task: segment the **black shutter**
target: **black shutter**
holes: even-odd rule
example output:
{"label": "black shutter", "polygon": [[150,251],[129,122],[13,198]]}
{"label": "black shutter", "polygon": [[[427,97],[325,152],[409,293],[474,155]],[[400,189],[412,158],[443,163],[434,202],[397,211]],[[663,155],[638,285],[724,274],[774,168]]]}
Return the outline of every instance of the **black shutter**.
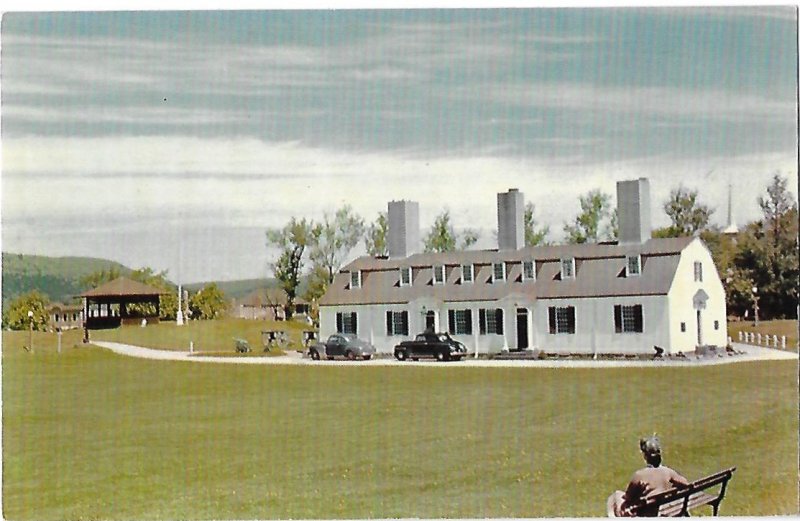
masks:
{"label": "black shutter", "polygon": [[621,305],[614,305],[614,324],[616,333],[622,333],[622,316]]}
{"label": "black shutter", "polygon": [[387,336],[391,336],[394,334],[393,329],[393,312],[391,311],[387,311],[386,314],[386,331]]}
{"label": "black shutter", "polygon": [[357,317],[357,313],[355,312],[351,312],[352,320],[353,334],[358,334]]}
{"label": "black shutter", "polygon": [[504,334],[503,311],[503,310],[499,308],[495,310],[496,332],[496,334],[500,335]]}
{"label": "black shutter", "polygon": [[342,313],[338,312],[340,313],[336,313],[336,329],[337,333],[342,333],[343,331],[343,318]]}
{"label": "black shutter", "polygon": [[455,311],[453,310],[449,310],[448,313],[448,319],[449,331],[452,335],[456,333],[455,328]]}
{"label": "black shutter", "polygon": [[402,313],[401,311],[402,327],[402,334],[406,336],[408,336],[408,332],[409,328],[408,323],[408,311],[403,311]]}
{"label": "black shutter", "polygon": [[643,332],[643,314],[642,305],[634,305],[634,330],[637,332]]}
{"label": "black shutter", "polygon": [[572,305],[567,308],[568,312],[568,331],[571,335],[575,333],[575,309]]}
{"label": "black shutter", "polygon": [[472,334],[472,313],[471,309],[466,309],[468,310],[464,310],[465,316],[466,329],[465,334],[469,334],[468,335]]}
{"label": "black shutter", "polygon": [[556,311],[555,307],[548,307],[549,330],[550,334],[556,334]]}
{"label": "black shutter", "polygon": [[486,324],[486,310],[484,309],[479,309],[479,334],[484,335],[486,334],[487,327]]}

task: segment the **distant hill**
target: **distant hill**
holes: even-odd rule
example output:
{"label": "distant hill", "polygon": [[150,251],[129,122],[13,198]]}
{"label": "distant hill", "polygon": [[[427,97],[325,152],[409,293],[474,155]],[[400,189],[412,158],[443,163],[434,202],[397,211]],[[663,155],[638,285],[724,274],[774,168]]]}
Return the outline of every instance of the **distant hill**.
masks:
{"label": "distant hill", "polygon": [[230,281],[212,281],[188,284],[184,286],[188,291],[193,292],[198,291],[210,283],[215,282],[227,299],[239,299],[258,289],[266,287],[273,287],[277,286],[277,281],[273,278],[261,278],[259,279],[250,279]]}
{"label": "distant hill", "polygon": [[85,257],[53,257],[2,252],[2,305],[4,310],[9,301],[20,295],[36,289],[45,294],[53,301],[69,302],[71,297],[87,289],[81,285],[81,279],[97,271],[115,268],[125,275],[129,274],[132,270],[124,265],[110,260]]}

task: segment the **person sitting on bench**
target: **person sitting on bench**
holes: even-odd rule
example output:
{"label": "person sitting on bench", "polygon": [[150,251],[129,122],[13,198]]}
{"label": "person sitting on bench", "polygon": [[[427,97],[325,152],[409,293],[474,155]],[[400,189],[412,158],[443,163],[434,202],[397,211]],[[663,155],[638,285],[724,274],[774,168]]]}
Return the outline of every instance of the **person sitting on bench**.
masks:
{"label": "person sitting on bench", "polygon": [[[685,486],[689,483],[687,479],[672,469],[662,464],[661,447],[660,441],[655,435],[640,439],[640,449],[647,464],[645,468],[636,471],[633,475],[625,492],[619,491],[614,492],[607,500],[607,513],[609,517],[631,517],[630,508],[642,499],[676,487]],[[638,515],[644,517],[658,517],[658,506],[653,510],[639,510]]]}

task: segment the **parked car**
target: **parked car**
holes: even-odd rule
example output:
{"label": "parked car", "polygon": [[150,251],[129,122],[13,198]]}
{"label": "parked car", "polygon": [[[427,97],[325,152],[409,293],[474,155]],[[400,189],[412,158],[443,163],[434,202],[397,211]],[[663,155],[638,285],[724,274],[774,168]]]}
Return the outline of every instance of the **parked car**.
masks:
{"label": "parked car", "polygon": [[332,335],[323,343],[316,343],[309,347],[308,355],[314,360],[318,360],[323,356],[330,360],[340,356],[351,360],[360,359],[369,360],[375,354],[376,350],[371,344],[358,338],[352,334],[344,334],[338,333]]}
{"label": "parked car", "polygon": [[418,334],[414,340],[403,341],[394,348],[394,356],[401,361],[409,359],[416,360],[420,358],[434,358],[440,361],[455,360],[459,360],[467,355],[467,350],[464,344],[455,340],[447,333],[441,333],[426,332]]}

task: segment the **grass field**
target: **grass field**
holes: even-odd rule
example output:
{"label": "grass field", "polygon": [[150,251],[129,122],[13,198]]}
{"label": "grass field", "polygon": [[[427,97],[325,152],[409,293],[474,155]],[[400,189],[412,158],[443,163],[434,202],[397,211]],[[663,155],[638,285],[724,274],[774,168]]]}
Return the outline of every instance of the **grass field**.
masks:
{"label": "grass field", "polygon": [[173,321],[149,325],[145,328],[130,326],[115,329],[91,331],[91,339],[111,341],[161,349],[188,351],[190,341],[194,343],[194,350],[202,352],[235,352],[235,337],[247,340],[254,352],[261,352],[263,348],[261,337],[261,330],[284,330],[288,332],[290,341],[289,349],[301,349],[301,331],[311,328],[305,324],[294,320],[277,322],[273,321],[237,319],[224,319],[226,320],[191,321],[182,327],[177,327]]}
{"label": "grass field", "polygon": [[775,335],[779,338],[786,335],[787,341],[787,350],[798,352],[798,322],[795,320],[773,320],[771,321],[760,321],[757,328],[752,321],[732,322],[728,322],[728,334],[734,341],[738,341],[738,332],[740,331],[765,335]]}
{"label": "grass field", "polygon": [[14,520],[53,519],[182,519],[602,516],[608,494],[625,485],[632,472],[642,464],[637,445],[638,436],[657,431],[664,441],[666,462],[692,479],[732,465],[738,466],[720,513],[741,516],[797,513],[798,507],[798,432],[797,363],[765,362],[689,368],[561,369],[326,366],[245,366],[148,361],[114,355],[99,348],[80,346],[77,331],[64,334],[64,352],[56,355],[54,334],[35,333],[33,355],[22,350],[28,334],[3,332],[3,518]]}

